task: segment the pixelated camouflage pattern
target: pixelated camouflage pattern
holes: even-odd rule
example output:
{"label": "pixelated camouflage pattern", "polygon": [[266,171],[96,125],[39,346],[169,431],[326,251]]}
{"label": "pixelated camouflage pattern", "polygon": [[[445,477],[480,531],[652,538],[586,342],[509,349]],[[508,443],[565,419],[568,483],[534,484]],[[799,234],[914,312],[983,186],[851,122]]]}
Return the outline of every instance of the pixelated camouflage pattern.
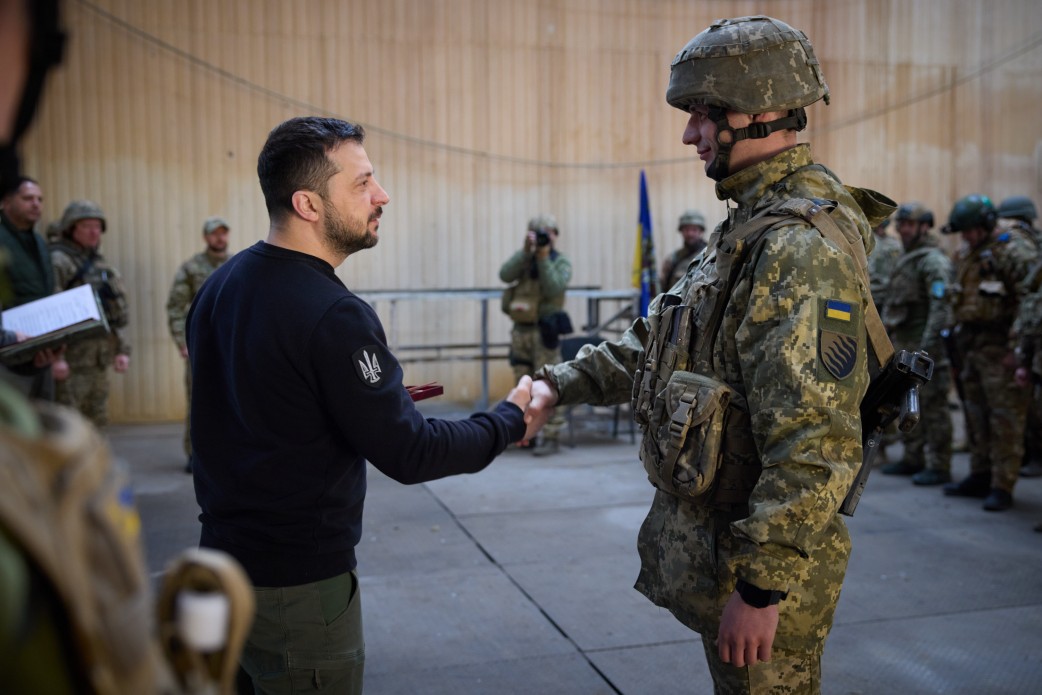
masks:
{"label": "pixelated camouflage pattern", "polygon": [[1010,337],[1024,283],[1036,258],[1036,252],[1032,243],[1014,229],[994,234],[977,248],[962,247],[956,261],[956,279],[958,283],[953,299],[957,341],[964,363],[961,375],[964,387],[966,418],[976,437],[971,453],[971,473],[991,473],[991,486],[1012,493],[1022,460],[1025,419],[1031,395],[1030,390],[1017,387],[1013,380],[1014,366],[1009,366],[1010,353],[1015,349],[1015,340]]}
{"label": "pixelated camouflage pattern", "polygon": [[[746,507],[726,514],[658,491],[637,542],[643,565],[636,587],[693,629],[711,638],[716,635],[722,610],[739,577],[761,588],[791,592],[779,605],[780,619],[776,648],[820,652],[831,624],[850,549],[849,537],[837,510],[851,483],[862,456],[859,405],[868,385],[867,348],[863,317],[871,296],[853,260],[801,219],[777,224],[751,252],[727,301],[710,363],[693,367],[727,383],[745,397],[752,417],[749,438],[754,441],[762,471]],[[785,198],[804,197],[838,201],[832,217],[845,234],[870,247],[871,228],[860,208],[831,172],[811,160],[809,147],[803,144],[727,178],[717,186],[718,195],[739,205],[711,237],[705,260],[669,293],[682,296],[699,273],[711,272],[720,243],[757,212]],[[630,396],[650,331],[649,319],[638,319],[619,341],[582,349],[575,360],[548,370],[564,404],[584,402],[603,405],[625,402]],[[820,310],[825,298],[850,303],[853,312],[844,329],[856,338],[856,365],[848,377],[838,380],[825,369],[819,356],[819,332],[829,325]],[[652,303],[651,314],[662,312],[662,295]]]}
{"label": "pixelated camouflage pattern", "polygon": [[[109,388],[107,371],[117,354],[131,355],[131,347],[126,337],[125,325],[117,327],[110,325],[110,334],[70,340],[65,355],[71,374],[64,382],[56,382],[56,401],[75,408],[100,428],[108,423],[107,405]],[[63,291],[88,258],[88,251],[65,238],[50,248],[55,277],[55,292]],[[112,300],[123,318],[117,323],[125,323],[127,312],[126,291],[119,272],[98,252],[90,269],[77,284],[89,284],[98,292],[101,284],[107,282],[115,295]]]}
{"label": "pixelated camouflage pattern", "polygon": [[668,104],[686,112],[694,105],[717,106],[749,114],[803,107],[824,98],[828,104],[829,90],[809,40],[804,33],[779,20],[761,15],[717,20],[708,28],[691,39],[673,60],[666,97]]}
{"label": "pixelated camouflage pattern", "polygon": [[168,297],[166,306],[169,330],[176,345],[181,349],[185,347],[185,321],[192,302],[206,279],[229,258],[228,254],[217,254],[206,250],[195,255],[182,264],[176,272]]}
{"label": "pixelated camouflage pattern", "polygon": [[878,309],[881,314],[886,302],[886,292],[892,272],[903,251],[900,240],[888,235],[875,235],[875,246],[868,255],[870,286],[872,295]]}
{"label": "pixelated camouflage pattern", "polygon": [[1042,231],[1020,220],[1009,220],[1007,229],[1015,230],[1034,244],[1036,250],[1042,252]]}

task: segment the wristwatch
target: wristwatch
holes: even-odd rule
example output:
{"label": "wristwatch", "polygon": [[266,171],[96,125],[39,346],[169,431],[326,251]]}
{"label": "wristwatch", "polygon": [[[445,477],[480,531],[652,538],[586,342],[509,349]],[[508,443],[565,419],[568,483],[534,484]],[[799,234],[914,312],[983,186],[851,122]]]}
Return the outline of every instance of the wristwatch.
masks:
{"label": "wristwatch", "polygon": [[755,608],[764,608],[777,604],[783,599],[787,597],[787,592],[772,590],[765,590],[760,588],[739,578],[735,588],[744,602],[748,605]]}

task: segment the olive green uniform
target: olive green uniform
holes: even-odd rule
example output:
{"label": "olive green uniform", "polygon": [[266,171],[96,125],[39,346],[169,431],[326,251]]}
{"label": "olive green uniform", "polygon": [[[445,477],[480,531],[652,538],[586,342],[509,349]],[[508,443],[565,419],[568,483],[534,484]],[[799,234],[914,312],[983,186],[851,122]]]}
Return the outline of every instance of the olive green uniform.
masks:
{"label": "olive green uniform", "polygon": [[687,273],[688,266],[695,257],[707,246],[706,242],[700,239],[693,247],[685,246],[672,252],[665,261],[661,281],[661,287],[663,291],[667,291],[680,281]]}
{"label": "olive green uniform", "polygon": [[[180,266],[175,275],[168,297],[166,308],[170,333],[179,350],[184,350],[186,346],[185,331],[185,323],[191,304],[202,285],[212,272],[222,265],[229,257],[227,253],[218,254],[208,250],[195,255]],[[183,444],[186,455],[190,458],[192,453],[189,425],[190,421],[191,386],[191,374],[190,365],[186,359],[185,366],[186,411],[184,439]]]}
{"label": "olive green uniform", "polygon": [[868,268],[871,291],[878,310],[881,314],[887,299],[887,288],[897,262],[903,253],[903,249],[900,241],[888,235],[882,235],[874,234],[875,245],[868,257]]}
{"label": "olive green uniform", "polygon": [[[540,330],[539,321],[563,310],[566,290],[572,274],[571,263],[564,255],[553,249],[547,258],[537,259],[535,254],[522,249],[513,254],[500,268],[499,274],[501,281],[512,284],[504,295],[502,309],[514,320],[511,336],[510,361],[516,381],[525,375],[531,375],[543,365],[561,362],[560,347],[547,348]],[[563,416],[555,415],[543,430],[544,440],[557,441],[564,422]]]}
{"label": "olive green uniform", "polygon": [[1025,419],[1031,392],[1014,385],[1014,368],[1006,360],[1015,347],[1008,336],[1019,305],[1018,290],[1036,256],[1033,244],[1018,232],[1008,231],[993,235],[976,248],[963,247],[957,255],[953,304],[957,347],[963,358],[962,380],[964,386],[967,423],[974,435],[971,457],[971,475],[985,477],[990,473],[990,488],[1012,493],[1022,460]]}
{"label": "olive green uniform", "polygon": [[[853,197],[826,168],[812,162],[808,145],[800,145],[724,179],[717,187],[718,196],[738,204],[712,236],[704,257],[677,286],[654,301],[648,319],[639,319],[617,342],[584,349],[575,360],[547,370],[564,403],[614,404],[638,393],[635,415],[647,418],[641,452],[646,465],[669,445],[670,412],[677,402],[673,384],[679,374],[722,381],[737,394],[730,402],[741,404],[726,427],[717,486],[698,500],[668,492],[659,478],[654,501],[637,539],[642,568],[635,587],[657,605],[667,608],[684,624],[702,634],[717,688],[741,671],[747,679],[785,682],[788,677],[773,668],[809,669],[794,679],[818,682],[824,640],[829,632],[850,552],[850,538],[837,510],[853,481],[862,457],[859,405],[869,383],[864,316],[872,297],[854,258],[801,219],[789,218],[775,225],[747,252],[735,283],[723,302],[720,328],[705,352],[695,352],[706,315],[717,305],[711,285],[718,283],[717,264],[724,247],[734,248],[734,234],[753,214],[788,198],[813,198],[839,202],[831,216],[849,242],[871,248],[871,227]],[[739,578],[762,589],[789,592],[778,605],[780,618],[771,663],[740,669],[722,664],[714,655],[722,611]],[[654,337],[675,303],[693,308],[690,354],[673,357],[689,371],[672,373],[667,383],[644,376],[655,366],[643,362],[645,355],[655,353]]]}
{"label": "olive green uniform", "polygon": [[[120,273],[99,253],[90,251],[67,239],[62,239],[51,248],[51,258],[54,268],[55,292],[90,283],[101,299],[111,332],[102,336],[71,340],[64,356],[70,367],[70,375],[66,380],[57,382],[56,395],[58,402],[77,409],[100,428],[108,423],[107,405],[109,388],[107,370],[117,354],[130,355],[131,348],[125,336],[128,314],[126,293]],[[91,260],[87,270],[77,279],[75,275]]]}
{"label": "olive green uniform", "polygon": [[952,423],[947,401],[951,383],[949,364],[940,335],[942,330],[951,325],[951,310],[947,296],[953,271],[951,261],[939,247],[935,237],[924,232],[894,264],[886,292],[882,317],[896,350],[925,351],[935,360],[932,379],[920,388],[920,424],[903,436],[905,452],[903,462],[910,468],[925,468],[950,474],[952,446]]}

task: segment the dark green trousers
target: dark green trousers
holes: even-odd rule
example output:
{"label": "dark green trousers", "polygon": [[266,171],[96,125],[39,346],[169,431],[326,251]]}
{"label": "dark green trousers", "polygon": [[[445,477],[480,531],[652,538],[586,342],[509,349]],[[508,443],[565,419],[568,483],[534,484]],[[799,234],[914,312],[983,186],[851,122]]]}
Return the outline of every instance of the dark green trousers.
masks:
{"label": "dark green trousers", "polygon": [[343,695],[358,695],[362,693],[364,653],[360,592],[356,573],[352,571],[322,581],[298,586],[277,588],[255,588],[256,610],[254,622],[240,661],[239,694],[284,695],[315,692]]}

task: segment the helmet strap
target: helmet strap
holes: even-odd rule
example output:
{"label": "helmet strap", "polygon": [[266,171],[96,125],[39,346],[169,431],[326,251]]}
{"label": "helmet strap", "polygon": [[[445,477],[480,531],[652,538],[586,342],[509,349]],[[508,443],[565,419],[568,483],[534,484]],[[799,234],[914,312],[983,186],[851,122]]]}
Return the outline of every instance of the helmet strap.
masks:
{"label": "helmet strap", "polygon": [[753,122],[742,128],[733,128],[728,122],[726,109],[712,105],[708,110],[708,116],[717,125],[717,153],[706,174],[717,181],[721,181],[729,175],[730,152],[734,144],[745,139],[762,139],[777,131],[792,129],[800,132],[806,127],[807,121],[805,109],[801,107],[789,110],[785,117],[766,122]]}

